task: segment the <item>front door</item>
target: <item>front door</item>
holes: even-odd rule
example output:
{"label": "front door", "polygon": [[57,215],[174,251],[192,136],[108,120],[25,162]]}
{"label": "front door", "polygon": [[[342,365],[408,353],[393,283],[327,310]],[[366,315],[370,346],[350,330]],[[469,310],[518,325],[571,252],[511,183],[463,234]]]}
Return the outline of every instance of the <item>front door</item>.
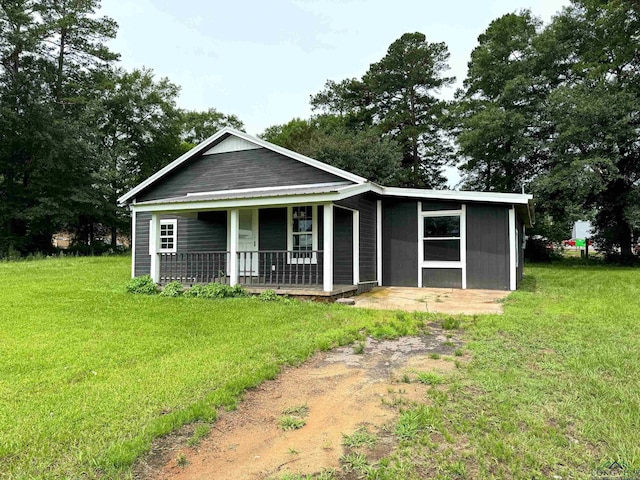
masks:
{"label": "front door", "polygon": [[240,253],[239,265],[240,273],[240,277],[253,276],[258,276],[258,209],[239,210],[239,227],[238,250]]}

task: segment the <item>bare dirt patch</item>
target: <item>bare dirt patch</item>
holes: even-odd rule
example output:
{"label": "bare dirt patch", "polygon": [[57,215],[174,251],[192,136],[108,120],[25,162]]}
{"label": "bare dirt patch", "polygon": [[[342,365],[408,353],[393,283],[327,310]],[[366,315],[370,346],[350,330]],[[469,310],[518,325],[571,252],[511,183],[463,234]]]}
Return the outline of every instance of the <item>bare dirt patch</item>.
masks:
{"label": "bare dirt patch", "polygon": [[[391,341],[367,339],[363,354],[356,353],[358,347],[348,346],[318,354],[300,367],[286,369],[274,380],[266,382],[248,392],[236,411],[229,412],[221,411],[209,435],[195,448],[186,447],[186,441],[195,427],[187,426],[172,435],[158,440],[147,457],[138,462],[134,469],[135,478],[162,479],[262,479],[277,478],[286,473],[312,474],[327,469],[340,469],[340,456],[346,451],[343,445],[343,435],[350,435],[363,426],[377,436],[378,442],[365,453],[371,462],[391,453],[395,440],[388,427],[398,415],[397,405],[415,401],[425,401],[425,392],[430,387],[416,381],[418,372],[431,371],[445,373],[455,368],[454,362],[443,356],[452,354],[461,343],[434,325],[427,334],[416,337],[406,337]],[[284,411],[306,405],[305,425],[300,429],[284,431],[279,423]],[[183,460],[181,467],[176,460],[180,456]]]}

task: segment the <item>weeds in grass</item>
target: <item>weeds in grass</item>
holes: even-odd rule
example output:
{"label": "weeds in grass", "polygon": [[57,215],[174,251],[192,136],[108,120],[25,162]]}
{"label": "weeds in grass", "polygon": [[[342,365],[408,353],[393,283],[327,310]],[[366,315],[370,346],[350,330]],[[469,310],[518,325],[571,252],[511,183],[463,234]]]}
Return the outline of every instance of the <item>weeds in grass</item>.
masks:
{"label": "weeds in grass", "polygon": [[453,317],[446,317],[442,322],[442,328],[446,330],[450,330],[459,329],[461,324],[461,320],[459,318]]}
{"label": "weeds in grass", "polygon": [[454,355],[458,357],[462,357],[464,354],[463,350],[459,348],[455,350]]}
{"label": "weeds in grass", "polygon": [[303,417],[303,418],[307,416],[309,412],[309,408],[307,404],[306,403],[301,405],[290,407],[285,408],[282,412],[282,414],[286,415],[290,415],[294,416]]}
{"label": "weeds in grass", "polygon": [[411,383],[411,379],[408,373],[404,373],[401,380],[404,383]]}
{"label": "weeds in grass", "polygon": [[358,355],[364,354],[365,350],[365,343],[361,341],[360,340],[353,348],[354,354],[360,354]]}
{"label": "weeds in grass", "polygon": [[306,425],[306,421],[305,419],[289,415],[284,416],[280,417],[279,422],[280,427],[285,431],[289,431],[299,429]]}
{"label": "weeds in grass", "polygon": [[446,341],[442,343],[443,346],[454,347],[455,345],[455,343],[451,341]]}
{"label": "weeds in grass", "polygon": [[422,404],[418,407],[402,412],[395,427],[395,435],[404,440],[410,440],[415,438],[422,430],[435,430],[440,423],[440,411],[435,407]]}
{"label": "weeds in grass", "polygon": [[428,356],[432,359],[436,360],[441,358],[440,354],[436,353],[432,353]]}
{"label": "weeds in grass", "polygon": [[294,448],[289,448],[288,451],[289,454],[292,455],[299,455],[300,453],[300,451],[299,451]]}
{"label": "weeds in grass", "polygon": [[424,384],[431,385],[438,385],[444,383],[444,378],[440,375],[434,372],[417,372],[416,375],[419,382]]}
{"label": "weeds in grass", "polygon": [[176,465],[181,468],[185,468],[189,463],[189,462],[185,454],[181,453],[180,453],[176,459]]}
{"label": "weeds in grass", "polygon": [[194,447],[198,446],[203,438],[207,436],[210,432],[210,426],[205,424],[197,425],[192,436],[188,439],[187,444],[190,447]]}
{"label": "weeds in grass", "polygon": [[366,429],[366,427],[362,427],[354,432],[352,435],[347,435],[343,434],[343,445],[350,448],[357,448],[363,446],[372,447],[377,441],[377,437]]}
{"label": "weeds in grass", "polygon": [[356,472],[362,472],[368,465],[368,461],[365,455],[361,453],[354,452],[341,456],[340,461],[342,465],[343,470],[347,472],[355,471]]}

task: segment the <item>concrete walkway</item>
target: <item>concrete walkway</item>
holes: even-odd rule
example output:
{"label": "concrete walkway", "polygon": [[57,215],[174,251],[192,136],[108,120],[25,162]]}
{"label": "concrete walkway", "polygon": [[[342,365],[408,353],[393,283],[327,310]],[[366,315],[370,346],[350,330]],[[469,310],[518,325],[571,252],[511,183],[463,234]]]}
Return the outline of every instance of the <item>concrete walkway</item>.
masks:
{"label": "concrete walkway", "polygon": [[507,291],[440,288],[381,287],[376,287],[369,292],[354,297],[356,307],[376,309],[414,311],[422,311],[451,314],[502,314],[502,300],[512,292]]}

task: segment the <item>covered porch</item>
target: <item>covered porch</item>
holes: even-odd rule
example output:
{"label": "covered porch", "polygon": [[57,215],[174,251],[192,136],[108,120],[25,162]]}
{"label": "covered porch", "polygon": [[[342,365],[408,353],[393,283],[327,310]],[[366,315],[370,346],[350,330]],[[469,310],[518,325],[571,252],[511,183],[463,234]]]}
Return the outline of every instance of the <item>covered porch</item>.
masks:
{"label": "covered porch", "polygon": [[[215,282],[242,286],[255,293],[268,289],[289,295],[323,296],[339,295],[358,289],[359,279],[358,247],[359,213],[354,210],[345,209],[331,202],[324,203],[243,205],[237,208],[201,209],[175,209],[176,205],[141,205],[134,207],[134,214],[150,216],[149,233],[150,276],[160,286],[177,280],[187,286]],[[217,242],[194,240],[206,236],[217,237]],[[200,244],[215,248],[196,248]],[[201,228],[204,224],[208,230],[206,234]],[[340,251],[336,255],[336,240]]]}

